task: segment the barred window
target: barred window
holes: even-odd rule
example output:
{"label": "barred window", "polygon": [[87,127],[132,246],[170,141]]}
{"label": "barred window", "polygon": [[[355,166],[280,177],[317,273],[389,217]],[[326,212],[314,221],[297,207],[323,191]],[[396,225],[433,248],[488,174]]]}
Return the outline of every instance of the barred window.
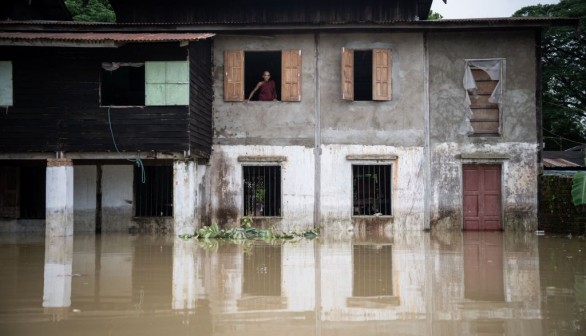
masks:
{"label": "barred window", "polygon": [[281,166],[243,166],[244,204],[244,214],[247,216],[281,216]]}
{"label": "barred window", "polygon": [[353,215],[391,215],[391,165],[353,165]]}
{"label": "barred window", "polygon": [[144,184],[143,181],[143,173],[140,168],[136,167],[134,173],[135,197],[135,216],[140,217],[164,217],[173,216],[173,170],[171,166],[144,166]]}

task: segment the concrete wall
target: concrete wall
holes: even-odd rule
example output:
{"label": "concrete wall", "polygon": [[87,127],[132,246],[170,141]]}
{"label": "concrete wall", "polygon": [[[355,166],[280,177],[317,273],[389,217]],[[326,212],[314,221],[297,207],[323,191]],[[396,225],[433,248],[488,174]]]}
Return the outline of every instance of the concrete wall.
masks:
{"label": "concrete wall", "polygon": [[[345,230],[352,226],[352,188],[351,161],[347,160],[346,155],[395,155],[399,159],[384,163],[393,164],[393,216],[360,220],[375,221],[388,229],[396,228],[422,230],[424,221],[424,188],[423,153],[425,121],[424,115],[425,97],[423,69],[424,54],[422,34],[311,34],[264,36],[218,36],[214,41],[214,149],[206,180],[210,189],[211,221],[230,226],[237,225],[242,213],[242,169],[237,156],[282,156],[287,159],[282,164],[282,218],[269,221],[285,229],[318,225],[334,230],[341,229]],[[302,102],[223,102],[224,50],[271,51],[300,48],[302,55]],[[392,101],[344,101],[341,97],[341,51],[343,47],[357,49],[390,48],[392,52]],[[314,203],[319,201],[319,223],[314,223]],[[375,164],[371,161],[363,164]]]}
{"label": "concrete wall", "polygon": [[96,194],[97,170],[96,166],[74,166],[74,233],[81,232],[95,232],[96,226]]}
{"label": "concrete wall", "polygon": [[102,231],[128,231],[132,224],[133,210],[133,166],[129,165],[104,165],[102,175]]}
{"label": "concrete wall", "polygon": [[[502,165],[502,189],[503,229],[508,230],[533,230],[537,228],[537,210],[538,144],[536,122],[536,72],[534,36],[532,32],[448,33],[443,32],[428,34],[430,112],[431,181],[430,198],[432,227],[438,229],[462,229],[462,163],[494,163]],[[466,59],[483,59],[488,58],[506,58],[504,90],[501,112],[502,128],[501,135],[496,137],[469,137],[468,107],[462,82]],[[477,160],[461,160],[461,155],[478,156]]]}

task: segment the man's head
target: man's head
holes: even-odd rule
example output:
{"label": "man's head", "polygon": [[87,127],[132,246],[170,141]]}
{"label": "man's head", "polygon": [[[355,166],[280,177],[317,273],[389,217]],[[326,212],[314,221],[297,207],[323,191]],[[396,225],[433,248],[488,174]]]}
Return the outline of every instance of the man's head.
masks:
{"label": "man's head", "polygon": [[270,78],[270,72],[268,71],[264,71],[262,76],[263,78],[263,80],[268,81]]}

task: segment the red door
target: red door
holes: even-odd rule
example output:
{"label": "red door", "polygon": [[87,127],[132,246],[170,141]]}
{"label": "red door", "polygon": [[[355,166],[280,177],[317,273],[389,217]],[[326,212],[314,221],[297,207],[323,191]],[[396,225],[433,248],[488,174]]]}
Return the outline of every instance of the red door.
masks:
{"label": "red door", "polygon": [[463,198],[464,210],[464,230],[501,230],[501,165],[463,165],[463,180],[464,194]]}

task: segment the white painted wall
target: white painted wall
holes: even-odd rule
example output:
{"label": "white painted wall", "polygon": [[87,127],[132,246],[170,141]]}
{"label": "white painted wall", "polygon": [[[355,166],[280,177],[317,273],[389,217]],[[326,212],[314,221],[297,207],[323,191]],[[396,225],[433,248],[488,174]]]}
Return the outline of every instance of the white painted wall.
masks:
{"label": "white painted wall", "polygon": [[96,200],[96,192],[97,166],[82,166],[76,165],[74,168],[74,232],[95,232]]}
{"label": "white painted wall", "polygon": [[133,206],[133,165],[104,165],[102,173],[102,231],[126,231],[132,226]]}

